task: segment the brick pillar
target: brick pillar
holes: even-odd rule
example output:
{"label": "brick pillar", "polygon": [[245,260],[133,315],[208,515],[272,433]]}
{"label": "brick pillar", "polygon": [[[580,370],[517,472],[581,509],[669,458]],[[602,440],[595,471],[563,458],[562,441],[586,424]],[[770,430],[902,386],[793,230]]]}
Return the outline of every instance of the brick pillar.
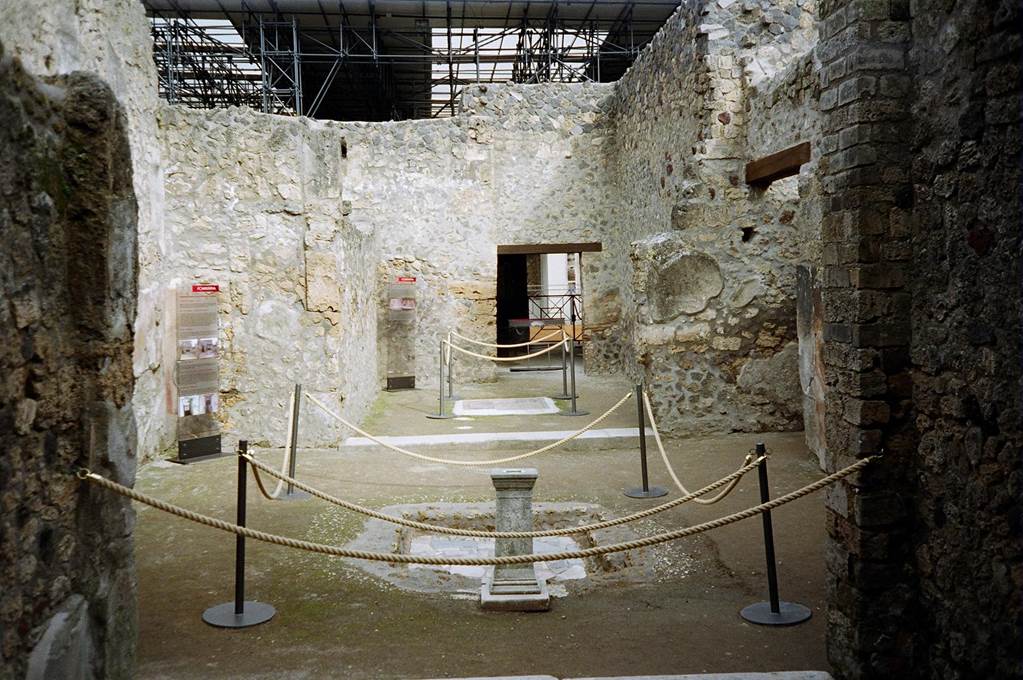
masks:
{"label": "brick pillar", "polygon": [[885,461],[828,492],[828,655],[840,678],[909,676],[914,652],[910,609],[913,598],[908,508],[912,493],[909,461],[916,440],[911,434],[909,369],[910,299],[905,289],[911,251],[908,226],[913,194],[910,182],[911,98],[912,82],[906,67],[910,33],[908,0],[834,0],[823,2],[819,55],[822,63],[820,108],[825,122],[820,169],[824,193],[823,252],[824,361],[828,396],[825,433],[826,465],[832,471],[864,456],[884,451]]}

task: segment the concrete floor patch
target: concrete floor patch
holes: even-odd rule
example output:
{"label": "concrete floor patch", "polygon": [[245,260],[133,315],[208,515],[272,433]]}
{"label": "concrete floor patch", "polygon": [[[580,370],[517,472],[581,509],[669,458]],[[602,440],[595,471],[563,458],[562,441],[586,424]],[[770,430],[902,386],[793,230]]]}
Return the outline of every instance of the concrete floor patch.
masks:
{"label": "concrete floor patch", "polygon": [[535,415],[554,414],[559,412],[557,405],[549,397],[525,397],[519,398],[473,399],[456,401],[452,410],[453,414],[457,416],[476,416]]}

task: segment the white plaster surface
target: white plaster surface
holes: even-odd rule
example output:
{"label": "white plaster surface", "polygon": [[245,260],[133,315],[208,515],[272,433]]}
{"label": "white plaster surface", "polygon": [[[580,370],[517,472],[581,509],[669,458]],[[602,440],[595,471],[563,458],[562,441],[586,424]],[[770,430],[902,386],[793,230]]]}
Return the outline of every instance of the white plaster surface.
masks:
{"label": "white plaster surface", "polygon": [[559,409],[552,399],[547,397],[530,397],[526,398],[506,398],[459,400],[455,402],[452,411],[457,416],[491,416],[514,415],[538,415],[559,413]]}

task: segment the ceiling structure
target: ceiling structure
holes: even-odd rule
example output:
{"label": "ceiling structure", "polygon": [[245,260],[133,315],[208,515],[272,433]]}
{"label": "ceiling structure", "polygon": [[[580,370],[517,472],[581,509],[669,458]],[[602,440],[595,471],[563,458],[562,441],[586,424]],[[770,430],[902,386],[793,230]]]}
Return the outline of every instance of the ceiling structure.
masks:
{"label": "ceiling structure", "polygon": [[153,26],[154,55],[160,74],[161,94],[171,101],[201,107],[243,105],[274,113],[343,120],[388,120],[453,115],[462,88],[475,83],[612,81],[618,79],[677,7],[679,0],[549,0],[545,2],[505,0],[143,0]]}

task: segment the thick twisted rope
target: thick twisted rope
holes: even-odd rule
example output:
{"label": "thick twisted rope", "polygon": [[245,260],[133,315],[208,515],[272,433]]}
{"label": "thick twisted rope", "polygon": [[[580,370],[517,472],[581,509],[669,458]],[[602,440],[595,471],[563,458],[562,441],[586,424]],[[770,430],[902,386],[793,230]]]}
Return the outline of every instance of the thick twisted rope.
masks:
{"label": "thick twisted rope", "polygon": [[549,335],[538,337],[526,342],[511,344],[502,344],[479,341],[460,334],[455,331],[449,331],[449,337],[455,337],[466,342],[480,346],[495,348],[517,348],[547,341],[556,337],[563,337],[567,334],[563,330],[554,331]]}
{"label": "thick twisted rope", "polygon": [[633,395],[631,390],[606,412],[582,428],[559,440],[538,449],[521,454],[503,458],[480,461],[469,461],[440,458],[418,453],[390,444],[358,427],[332,411],[324,404],[311,394],[306,393],[307,398],[327,414],[364,437],[390,450],[419,459],[436,463],[463,466],[483,466],[499,464],[523,459],[544,453],[558,447],[590,430],[608,417]]}
{"label": "thick twisted rope", "polygon": [[631,541],[578,550],[544,554],[510,555],[490,558],[442,557],[362,551],[290,538],[251,529],[194,512],[138,492],[83,468],[77,473],[80,478],[157,509],[197,523],[238,535],[272,544],[338,557],[407,564],[421,564],[441,566],[481,566],[523,564],[538,562],[588,558],[650,546],[694,535],[718,528],[752,517],[810,494],[860,470],[877,457],[869,457],[781,497],[727,516],[682,529],[658,534]]}
{"label": "thick twisted rope", "polygon": [[624,524],[654,515],[692,500],[721,486],[737,480],[766,459],[764,455],[755,461],[747,464],[725,477],[697,491],[649,509],[619,518],[582,526],[536,531],[517,531],[493,532],[445,527],[388,515],[333,496],[281,473],[248,455],[242,455],[252,466],[254,477],[261,493],[269,499],[258,470],[261,470],[331,504],[383,521],[432,533],[487,538],[533,538],[571,535],[590,532]]}
{"label": "thick twisted rope", "polygon": [[[645,390],[642,396],[655,441],[664,464],[671,478],[680,491],[686,495],[691,494],[677,476],[669,460],[658,431],[651,403]],[[740,478],[736,478],[717,495],[708,499],[694,498],[694,502],[704,505],[711,505],[717,503],[731,493],[737,486]],[[744,464],[749,464],[755,454],[750,453],[745,456]]]}
{"label": "thick twisted rope", "polygon": [[[284,471],[289,469],[292,447],[293,428],[289,426],[286,436],[285,450],[284,457],[281,469],[282,475]],[[270,500],[278,500],[283,489],[285,482],[278,477],[278,482],[273,492],[269,494],[261,485],[260,488],[261,493]],[[294,403],[295,395],[292,391],[289,402],[289,413],[294,413]]]}
{"label": "thick twisted rope", "polygon": [[448,341],[445,342],[449,348],[470,356],[482,359],[500,362],[511,362],[522,361],[537,357],[548,353],[559,347],[565,346],[569,339],[566,337],[559,342],[533,353],[512,357],[500,357],[481,354],[458,346]]}

